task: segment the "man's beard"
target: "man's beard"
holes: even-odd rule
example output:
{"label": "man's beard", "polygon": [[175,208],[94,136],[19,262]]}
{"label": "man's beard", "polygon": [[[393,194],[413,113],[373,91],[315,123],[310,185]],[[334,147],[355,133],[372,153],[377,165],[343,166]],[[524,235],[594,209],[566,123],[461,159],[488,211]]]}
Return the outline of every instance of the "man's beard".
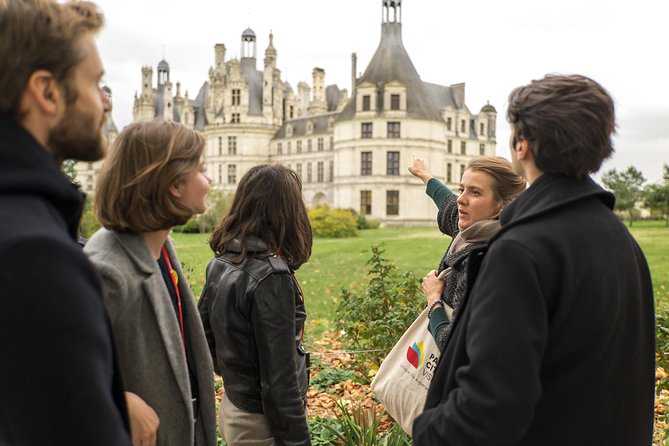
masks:
{"label": "man's beard", "polygon": [[104,117],[102,123],[98,122],[93,113],[82,111],[74,104],[69,104],[62,120],[49,134],[48,145],[56,158],[61,160],[70,159],[91,162],[102,159],[106,154],[107,143],[102,134],[102,125]]}

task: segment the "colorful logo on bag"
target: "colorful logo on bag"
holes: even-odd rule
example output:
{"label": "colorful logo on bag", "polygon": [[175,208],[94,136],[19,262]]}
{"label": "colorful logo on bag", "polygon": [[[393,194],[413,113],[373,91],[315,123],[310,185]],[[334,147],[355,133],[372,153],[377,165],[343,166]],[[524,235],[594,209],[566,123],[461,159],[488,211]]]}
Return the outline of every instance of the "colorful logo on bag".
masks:
{"label": "colorful logo on bag", "polygon": [[407,359],[411,365],[415,368],[421,366],[424,360],[424,346],[422,341],[417,343],[414,342],[412,346],[409,347],[407,351]]}

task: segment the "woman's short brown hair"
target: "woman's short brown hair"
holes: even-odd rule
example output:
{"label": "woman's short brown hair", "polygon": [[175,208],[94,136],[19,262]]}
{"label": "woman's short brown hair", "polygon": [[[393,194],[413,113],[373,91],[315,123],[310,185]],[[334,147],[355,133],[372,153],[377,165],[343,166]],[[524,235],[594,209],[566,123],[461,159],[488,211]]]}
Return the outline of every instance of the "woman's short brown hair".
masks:
{"label": "woman's short brown hair", "polygon": [[199,164],[205,145],[205,139],[201,134],[178,123],[159,120],[131,124],[124,128],[114,142],[99,174],[96,187],[94,208],[98,219],[105,228],[124,232],[139,233],[171,228],[176,225],[185,223],[192,215],[192,210],[183,204],[169,192],[169,188],[179,183]]}
{"label": "woman's short brown hair", "polygon": [[229,211],[222,219],[213,232],[210,241],[210,246],[216,255],[224,253],[229,243],[236,239],[242,244],[242,253],[234,260],[239,263],[244,260],[246,252],[245,244],[248,237],[253,236],[263,241],[268,247],[271,253],[279,252],[292,269],[298,269],[311,256],[312,232],[302,194],[301,180],[294,171],[278,164],[264,164],[252,167],[241,179]]}
{"label": "woman's short brown hair", "polygon": [[82,60],[84,56],[78,44],[79,39],[83,34],[97,32],[103,26],[103,17],[96,5],[90,2],[69,2],[62,4],[52,0],[0,0],[0,78],[0,111],[17,118],[21,118],[19,107],[21,98],[32,73],[40,69],[50,72],[56,81],[62,84],[67,102],[72,103],[78,97],[71,78],[73,70]]}
{"label": "woman's short brown hair", "polygon": [[526,180],[514,171],[511,163],[507,160],[501,157],[483,156],[474,158],[466,165],[466,170],[471,170],[486,173],[492,180],[492,187],[496,201],[504,207],[512,201],[526,189]]}

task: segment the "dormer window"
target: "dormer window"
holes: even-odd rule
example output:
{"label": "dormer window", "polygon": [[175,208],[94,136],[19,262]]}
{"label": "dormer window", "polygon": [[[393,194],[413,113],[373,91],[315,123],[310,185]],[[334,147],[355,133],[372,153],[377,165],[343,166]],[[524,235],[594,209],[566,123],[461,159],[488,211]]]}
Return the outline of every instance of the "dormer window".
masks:
{"label": "dormer window", "polygon": [[311,134],[313,131],[313,125],[312,121],[308,121],[306,125],[306,132],[307,134]]}
{"label": "dormer window", "polygon": [[288,124],[286,127],[286,136],[288,137],[292,137],[293,132],[293,128],[292,125]]}
{"label": "dormer window", "polygon": [[400,95],[398,94],[391,94],[391,110],[400,110]]}
{"label": "dormer window", "polygon": [[364,95],[362,99],[362,111],[370,111],[371,107],[371,99],[370,95]]}

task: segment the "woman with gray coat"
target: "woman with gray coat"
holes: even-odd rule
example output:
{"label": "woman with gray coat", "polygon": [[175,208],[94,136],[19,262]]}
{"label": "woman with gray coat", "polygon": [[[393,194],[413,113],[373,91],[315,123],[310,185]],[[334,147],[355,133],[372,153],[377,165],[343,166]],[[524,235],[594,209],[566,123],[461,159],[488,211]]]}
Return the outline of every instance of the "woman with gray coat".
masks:
{"label": "woman with gray coat", "polygon": [[216,446],[213,368],[197,307],[168,234],[173,226],[185,223],[192,215],[206,211],[206,197],[210,180],[203,171],[202,158],[205,141],[202,135],[174,122],[152,121],[128,125],[118,136],[98,177],[95,205],[96,215],[103,226],[85,246],[85,251],[99,270],[103,280],[105,305],[109,314],[126,391],[133,445],[188,446]]}

